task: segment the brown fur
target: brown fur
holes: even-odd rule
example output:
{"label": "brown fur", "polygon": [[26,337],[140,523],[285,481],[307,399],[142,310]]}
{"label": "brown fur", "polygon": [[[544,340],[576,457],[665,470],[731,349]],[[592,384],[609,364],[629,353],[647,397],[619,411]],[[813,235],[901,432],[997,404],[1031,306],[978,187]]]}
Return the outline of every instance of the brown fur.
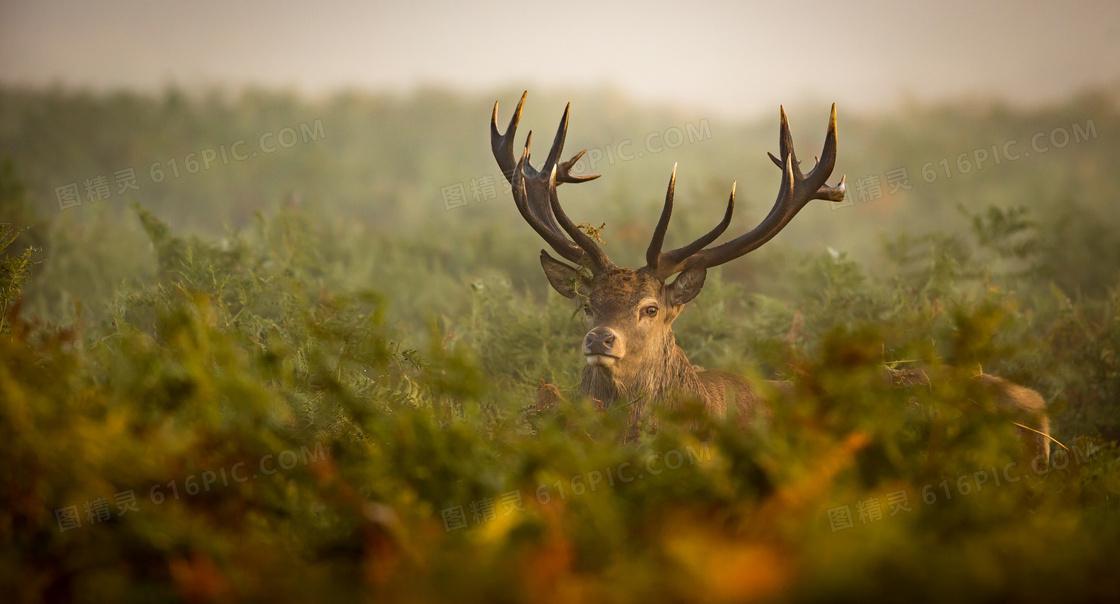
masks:
{"label": "brown fur", "polygon": [[[999,409],[1010,412],[1017,423],[1023,424],[1017,428],[1025,445],[1026,462],[1030,463],[1037,459],[1048,460],[1050,451],[1050,424],[1045,401],[1038,392],[998,377],[982,372],[974,377],[986,391]],[[920,369],[888,370],[888,379],[893,385],[901,387],[931,386],[928,374]]]}
{"label": "brown fur", "polygon": [[[589,328],[604,327],[615,330],[625,349],[623,358],[610,368],[593,365],[585,365],[578,392],[606,406],[613,404],[630,404],[630,424],[635,427],[649,416],[650,408],[675,409],[689,400],[702,402],[708,415],[714,418],[726,418],[729,398],[736,400],[738,421],[744,428],[759,415],[768,415],[765,404],[750,382],[742,376],[725,372],[700,369],[691,364],[683,350],[676,344],[671,325],[684,306],[671,304],[669,288],[657,278],[643,271],[617,268],[593,279],[583,296],[592,311],[588,318]],[[639,317],[641,303],[652,299],[658,301],[659,315],[653,318]]]}
{"label": "brown fur", "polygon": [[1032,429],[1018,427],[1026,446],[1026,455],[1032,460],[1038,457],[1048,461],[1050,450],[1050,423],[1046,411],[1045,401],[1038,392],[992,375],[982,374],[977,378],[985,388],[992,392],[997,406],[1014,414],[1020,422]]}

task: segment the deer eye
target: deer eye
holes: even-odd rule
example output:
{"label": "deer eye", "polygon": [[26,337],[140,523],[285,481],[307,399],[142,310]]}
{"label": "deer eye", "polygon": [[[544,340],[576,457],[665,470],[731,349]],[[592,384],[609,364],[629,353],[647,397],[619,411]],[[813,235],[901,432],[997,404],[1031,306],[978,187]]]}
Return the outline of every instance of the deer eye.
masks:
{"label": "deer eye", "polygon": [[658,312],[658,307],[654,305],[651,305],[646,307],[642,310],[642,314],[647,317],[655,317]]}

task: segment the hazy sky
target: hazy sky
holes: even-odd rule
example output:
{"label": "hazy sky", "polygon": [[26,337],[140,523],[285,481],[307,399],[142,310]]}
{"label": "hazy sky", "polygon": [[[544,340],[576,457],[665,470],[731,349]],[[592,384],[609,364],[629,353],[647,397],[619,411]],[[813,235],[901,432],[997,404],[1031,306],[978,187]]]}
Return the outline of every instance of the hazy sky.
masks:
{"label": "hazy sky", "polygon": [[282,86],[314,94],[342,87],[376,90],[405,90],[425,83],[476,91],[502,86],[539,89],[611,85],[640,100],[679,103],[732,114],[754,113],[805,96],[866,108],[892,105],[908,95],[924,101],[968,95],[998,96],[1024,104],[1056,100],[1087,86],[1120,84],[1120,3],[1116,0],[1051,2],[1032,0],[906,2],[902,1],[630,2],[353,2],[74,2],[0,0],[0,83],[153,89],[172,83],[187,86],[220,84]]}

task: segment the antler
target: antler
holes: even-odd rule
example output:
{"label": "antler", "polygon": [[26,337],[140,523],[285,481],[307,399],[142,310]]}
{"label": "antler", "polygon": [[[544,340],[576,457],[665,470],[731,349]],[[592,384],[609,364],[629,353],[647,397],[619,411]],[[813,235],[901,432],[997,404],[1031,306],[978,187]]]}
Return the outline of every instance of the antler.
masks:
{"label": "antler", "polygon": [[495,104],[491,122],[491,140],[494,157],[511,186],[516,206],[527,223],[562,257],[576,264],[589,264],[597,272],[613,266],[601,248],[585,233],[573,224],[561,207],[555,190],[560,183],[578,183],[593,180],[600,175],[575,176],[570,173],[571,168],[585,154],[584,149],[565,162],[558,163],[566,136],[570,105],[566,107],[549,153],[540,171],[529,163],[529,149],[532,132],[528,134],[521,159],[514,163],[513,145],[527,92],[522,95],[504,135],[497,128],[498,103]]}
{"label": "antler", "polygon": [[781,161],[769,153],[770,158],[783,172],[782,183],[774,205],[764,220],[752,230],[724,244],[708,249],[703,249],[722,234],[729,224],[734,205],[735,185],[733,185],[724,220],[714,229],[689,245],[664,253],[660,252],[672,210],[676,167],[670,180],[663,211],[647,252],[647,269],[664,279],[691,266],[713,267],[731,261],[756,249],[778,234],[806,204],[815,198],[837,202],[845,200],[845,176],[835,188],[824,184],[835,166],[837,137],[836,108],[833,104],[824,147],[817,165],[806,175],[801,172],[794,148],[787,117],[783,107],[781,111],[780,144]]}

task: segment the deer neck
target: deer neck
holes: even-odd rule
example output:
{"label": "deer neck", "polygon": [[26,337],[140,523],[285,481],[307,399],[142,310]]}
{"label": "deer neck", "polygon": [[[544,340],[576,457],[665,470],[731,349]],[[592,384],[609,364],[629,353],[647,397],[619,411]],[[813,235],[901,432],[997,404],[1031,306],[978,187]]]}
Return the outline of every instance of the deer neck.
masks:
{"label": "deer neck", "polygon": [[670,404],[682,397],[700,399],[706,399],[706,393],[696,371],[681,348],[675,342],[675,338],[671,337],[653,354],[644,361],[624,371],[607,371],[598,366],[585,365],[579,390],[581,394],[606,404],[618,401],[629,402],[642,401],[649,404],[660,405]]}

